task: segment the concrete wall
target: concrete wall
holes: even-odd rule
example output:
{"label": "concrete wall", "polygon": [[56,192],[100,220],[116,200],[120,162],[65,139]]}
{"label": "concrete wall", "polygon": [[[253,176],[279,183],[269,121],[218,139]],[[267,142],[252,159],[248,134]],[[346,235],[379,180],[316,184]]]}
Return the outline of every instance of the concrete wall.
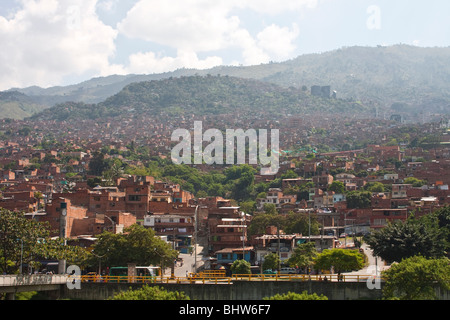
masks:
{"label": "concrete wall", "polygon": [[[322,294],[326,296],[331,300],[353,300],[366,299],[373,300],[380,299],[382,295],[381,290],[369,290],[365,282],[357,283],[349,283],[298,282],[293,281],[289,282],[274,281],[258,282],[236,281],[232,284],[198,284],[194,285],[190,284],[155,284],[158,286],[163,287],[170,291],[178,291],[183,292],[193,300],[226,300],[230,301],[249,300],[261,300],[265,297],[291,292],[301,293],[305,291],[312,293]],[[97,300],[105,300],[117,293],[131,288],[136,289],[140,288],[143,284],[127,284],[83,283],[80,290],[70,290],[65,286],[61,289],[60,296],[61,299]]]}

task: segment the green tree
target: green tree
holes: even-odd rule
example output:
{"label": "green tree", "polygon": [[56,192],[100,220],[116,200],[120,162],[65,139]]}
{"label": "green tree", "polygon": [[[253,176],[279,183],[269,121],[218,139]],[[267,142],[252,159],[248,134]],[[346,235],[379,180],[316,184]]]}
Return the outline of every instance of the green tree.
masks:
{"label": "green tree", "polygon": [[315,293],[310,294],[309,295],[307,291],[303,291],[301,294],[292,292],[289,292],[285,294],[275,294],[274,296],[268,297],[263,298],[263,300],[328,300],[328,298],[327,297],[323,295],[319,295]]}
{"label": "green tree", "polygon": [[230,268],[233,274],[251,274],[251,266],[249,262],[245,260],[235,260]]}
{"label": "green tree", "polygon": [[316,250],[314,242],[309,242],[307,243],[299,244],[294,250],[292,255],[288,261],[289,266],[293,267],[304,268],[308,268],[313,265],[314,261],[318,254],[317,250]]}
{"label": "green tree", "polygon": [[267,254],[264,258],[264,261],[262,265],[264,271],[265,270],[271,269],[274,270],[278,270],[280,266],[281,262],[279,255],[275,253],[269,253],[271,254]]}
{"label": "green tree", "polygon": [[385,188],[383,184],[379,182],[370,182],[364,186],[364,189],[371,192],[384,192],[385,190]]}
{"label": "green tree", "polygon": [[294,179],[298,178],[298,176],[293,170],[289,170],[287,171],[281,175],[281,179]]}
{"label": "green tree", "polygon": [[97,259],[95,256],[103,256],[102,260],[102,264],[109,267],[126,266],[130,263],[135,263],[139,265],[161,265],[162,270],[164,265],[171,265],[174,259],[178,256],[178,252],[172,249],[169,244],[157,237],[152,229],[148,229],[142,226],[135,224],[125,230],[124,234],[114,234],[110,232],[105,232],[98,236],[98,240],[93,249],[94,254],[91,261],[92,265],[97,265]]}
{"label": "green tree", "polygon": [[184,292],[172,291],[168,291],[162,287],[145,285],[140,289],[135,290],[131,289],[131,288],[127,291],[120,292],[116,294],[108,300],[119,300],[136,301],[155,300],[173,301],[176,300],[191,300]]}
{"label": "green tree", "polygon": [[119,159],[115,159],[107,169],[103,171],[103,177],[105,180],[105,186],[112,186],[116,184],[117,179],[121,178],[124,172],[123,168],[122,167],[122,163]]}
{"label": "green tree", "polygon": [[393,264],[388,270],[383,271],[382,275],[386,281],[383,290],[383,298],[388,299],[397,298],[401,300],[432,300],[436,299],[436,288],[443,290],[450,290],[450,284],[449,280],[450,272],[450,261],[448,258],[432,259],[427,259],[421,256],[413,256],[402,260],[401,262]]}
{"label": "green tree", "polygon": [[404,178],[404,183],[407,184],[412,184],[413,187],[421,187],[426,184],[426,181],[417,179],[418,178],[413,177],[409,177],[405,179]]}
{"label": "green tree", "polygon": [[253,214],[256,209],[256,202],[254,201],[248,200],[250,201],[241,202],[240,205],[240,210],[248,214]]}
{"label": "green tree", "polygon": [[238,179],[234,181],[233,186],[231,190],[233,199],[240,201],[248,200],[249,199],[254,187],[254,181],[256,170],[248,165],[243,165],[237,168],[241,168],[241,173]]}
{"label": "green tree", "polygon": [[98,177],[94,177],[96,178],[90,178],[87,180],[87,184],[90,188],[94,188],[97,187],[97,186],[102,184],[102,179]]}
{"label": "green tree", "polygon": [[[284,220],[284,225],[283,223],[282,228],[286,233],[291,234],[296,233],[309,235],[309,232],[311,232],[311,235],[319,234],[319,228],[320,226],[315,216],[311,217],[307,214],[303,213],[297,213],[290,211],[286,216]],[[311,226],[308,225],[311,223]]]}
{"label": "green tree", "polygon": [[102,172],[108,169],[108,163],[105,159],[104,155],[99,152],[95,152],[97,153],[94,153],[93,157],[89,162],[88,167],[89,165],[89,174],[96,176],[100,176],[104,173]]}
{"label": "green tree", "polygon": [[273,225],[273,219],[274,215],[270,214],[262,213],[258,213],[256,214],[255,214],[249,225],[248,230],[249,235],[260,235],[265,233],[266,232],[266,228],[272,225]]}
{"label": "green tree", "polygon": [[367,237],[366,242],[373,250],[375,255],[390,263],[395,261],[398,262],[405,258],[411,257],[417,255],[422,255],[428,258],[435,258],[444,256],[447,245],[446,236],[444,232],[439,228],[438,221],[427,216],[417,219],[412,216],[405,221],[396,221],[373,233]]}
{"label": "green tree", "polygon": [[440,230],[442,234],[442,238],[445,243],[445,251],[448,253],[450,250],[450,206],[446,206],[435,211],[431,214],[426,216],[427,218],[431,220],[431,225],[434,222],[439,230]]}
{"label": "green tree", "polygon": [[263,205],[263,209],[265,213],[271,215],[275,215],[277,214],[277,210],[275,204],[271,203],[266,203]]}
{"label": "green tree", "polygon": [[50,227],[48,223],[44,223],[29,219],[25,217],[24,213],[8,211],[4,209],[0,209],[0,271],[9,274],[13,274],[19,271],[21,263],[29,265],[33,267],[40,267],[35,260],[40,257],[46,259],[66,260],[69,262],[82,262],[87,255],[87,253],[83,248],[76,246],[65,245],[65,239],[52,239],[50,236]]}
{"label": "green tree", "polygon": [[349,209],[360,208],[368,208],[372,205],[371,204],[372,193],[368,191],[353,191],[349,193],[348,193],[346,197],[347,201],[347,206]]}
{"label": "green tree", "polygon": [[337,194],[343,194],[345,191],[345,186],[343,182],[339,181],[333,181],[329,188],[330,191],[334,191]]}
{"label": "green tree", "polygon": [[345,271],[354,270],[358,270],[364,267],[364,257],[358,250],[338,249],[326,249],[316,257],[315,262],[315,268],[321,270],[330,270],[332,266],[335,272],[339,275]]}

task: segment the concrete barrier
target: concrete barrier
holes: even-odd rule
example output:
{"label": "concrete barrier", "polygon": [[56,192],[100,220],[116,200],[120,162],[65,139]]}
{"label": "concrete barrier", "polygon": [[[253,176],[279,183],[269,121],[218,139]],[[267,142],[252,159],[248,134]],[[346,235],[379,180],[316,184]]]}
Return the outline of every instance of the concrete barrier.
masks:
{"label": "concrete barrier", "polygon": [[[322,282],[305,281],[275,282],[259,282],[235,281],[231,284],[185,284],[181,283],[157,284],[148,284],[151,286],[159,286],[165,288],[166,290],[183,292],[193,300],[226,300],[230,301],[251,300],[261,300],[266,297],[291,292],[301,293],[305,291],[327,296],[329,300],[376,300],[382,297],[382,290],[368,290],[366,283],[349,282],[345,283],[331,282],[326,283]],[[80,290],[68,290],[66,287],[61,289],[60,298],[65,299],[90,300],[105,300],[111,297],[118,292],[125,291],[130,288],[135,289],[142,287],[142,284],[111,283],[83,283]]]}

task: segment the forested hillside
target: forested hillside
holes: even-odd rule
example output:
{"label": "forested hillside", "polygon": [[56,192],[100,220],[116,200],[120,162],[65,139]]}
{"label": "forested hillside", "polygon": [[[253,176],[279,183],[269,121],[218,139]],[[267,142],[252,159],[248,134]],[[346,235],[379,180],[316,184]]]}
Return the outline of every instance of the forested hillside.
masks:
{"label": "forested hillside", "polygon": [[232,114],[237,111],[257,114],[262,113],[287,113],[292,114],[317,113],[321,112],[330,113],[337,112],[341,113],[370,112],[370,107],[352,101],[314,97],[309,92],[294,87],[286,88],[260,81],[224,76],[189,76],[191,77],[172,78],[156,81],[141,82],[128,85],[119,93],[98,104],[68,103],[58,105],[34,116],[33,119],[52,119],[56,120],[79,119],[90,119],[123,116],[130,113],[135,114],[157,115],[162,113],[172,115],[192,114],[204,115]]}
{"label": "forested hillside", "polygon": [[450,48],[422,48],[404,45],[385,47],[350,47],[320,54],[314,54],[304,55],[292,60],[282,63],[240,68],[217,68],[217,72],[241,77],[258,79],[277,84],[284,87],[291,86],[300,87],[305,85],[309,88],[313,85],[330,85],[337,93],[338,97],[378,102],[380,108],[389,110],[394,104],[398,111],[409,113],[420,112],[424,110],[431,112],[450,113]]}
{"label": "forested hillside", "polygon": [[[407,117],[414,118],[423,113],[450,114],[450,48],[425,48],[403,45],[384,47],[349,47],[319,54],[307,54],[285,62],[264,64],[253,66],[222,66],[207,70],[182,69],[162,74],[114,76],[93,79],[79,84],[65,87],[42,88],[34,87],[13,90],[24,94],[20,103],[12,103],[0,95],[0,106],[7,106],[9,113],[0,112],[0,118],[13,116],[17,118],[25,117],[33,114],[41,109],[67,102],[94,104],[99,107],[98,114],[103,114],[105,109],[111,111],[112,103],[116,101],[129,103],[131,94],[135,95],[131,100],[133,107],[141,107],[145,105],[158,108],[167,107],[178,112],[186,109],[174,100],[186,99],[187,90],[193,88],[194,83],[182,88],[174,89],[177,94],[168,99],[168,93],[158,92],[157,85],[152,83],[154,95],[142,92],[136,93],[137,88],[145,86],[141,84],[134,87],[129,84],[193,76],[228,76],[237,78],[257,80],[277,85],[283,89],[268,86],[277,92],[270,102],[274,108],[280,105],[273,101],[284,102],[288,92],[309,91],[313,85],[328,86],[343,100],[360,101],[377,107],[380,113],[388,114],[399,113]],[[232,99],[243,98],[246,106],[251,98],[254,104],[269,103],[267,97],[255,96],[261,92],[258,88],[254,93],[244,97],[249,86],[245,85],[241,93],[218,87],[202,94],[205,98],[207,92],[225,95],[231,92],[235,95]],[[195,101],[199,110],[211,109],[207,105],[203,106],[203,101]],[[208,102],[219,105],[224,97],[210,96],[216,100]],[[303,106],[306,111],[313,106]],[[334,104],[331,109],[338,110]],[[138,99],[141,105],[135,104]],[[161,85],[168,84],[163,81]]]}

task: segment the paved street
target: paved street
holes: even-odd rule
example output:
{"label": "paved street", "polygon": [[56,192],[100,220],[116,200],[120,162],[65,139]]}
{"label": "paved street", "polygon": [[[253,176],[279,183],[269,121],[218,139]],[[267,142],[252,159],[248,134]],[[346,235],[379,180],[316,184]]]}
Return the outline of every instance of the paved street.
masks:
{"label": "paved street", "polygon": [[[194,267],[195,259],[197,262],[197,268],[200,268],[205,263],[204,256],[205,258],[204,252],[205,248],[203,244],[206,242],[202,239],[199,240],[200,244],[197,244],[197,256],[195,256],[195,253],[189,254],[184,254],[180,253],[179,258],[183,259],[183,263],[177,262],[174,275],[177,277],[185,277],[189,273],[194,272]],[[168,268],[164,271],[166,276],[171,276],[171,270],[172,269]]]}
{"label": "paved street", "polygon": [[379,276],[380,272],[385,270],[389,268],[382,259],[378,257],[376,262],[374,255],[373,257],[372,251],[368,246],[367,244],[362,244],[361,248],[365,251],[364,252],[368,258],[368,266],[360,270],[346,273],[342,273],[345,275],[375,275],[376,271],[376,265],[378,269],[378,274]]}
{"label": "paved street", "polygon": [[[360,270],[351,272],[343,273],[343,275],[375,275],[376,268],[374,267],[377,266],[379,275],[382,271],[387,269],[390,267],[385,265],[384,261],[382,261],[379,257],[376,264],[375,258],[367,244],[362,244],[362,248],[367,256],[368,258],[368,265],[364,268]],[[178,262],[175,268],[175,276],[183,278],[189,273],[194,272],[194,268],[195,256],[194,252],[191,254],[180,254],[179,258],[184,259],[182,264]],[[205,264],[206,257],[204,254],[205,247],[201,244],[197,244],[197,268],[199,268]],[[168,268],[164,271],[166,276],[171,276],[171,270],[172,269]],[[352,246],[353,239],[347,238],[347,246]],[[342,244],[344,244],[344,240],[341,238]],[[200,241],[201,243],[205,243],[204,241]]]}

